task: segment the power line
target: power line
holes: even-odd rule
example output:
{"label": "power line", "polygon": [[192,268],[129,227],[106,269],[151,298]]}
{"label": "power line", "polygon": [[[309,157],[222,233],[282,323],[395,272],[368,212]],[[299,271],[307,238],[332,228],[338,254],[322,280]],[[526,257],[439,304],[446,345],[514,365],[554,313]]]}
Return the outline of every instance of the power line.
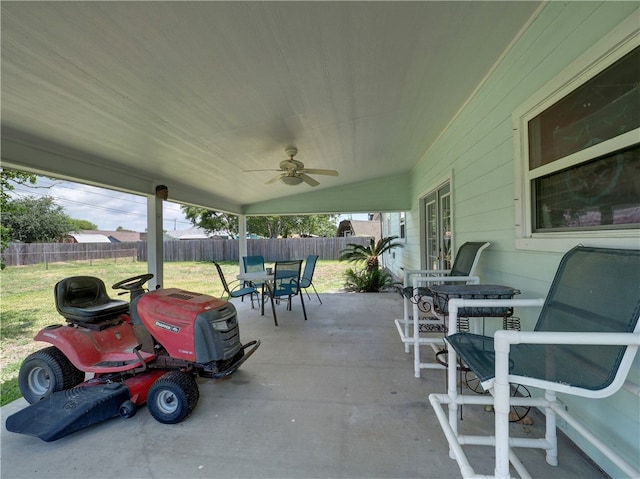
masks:
{"label": "power line", "polygon": [[[142,218],[146,218],[148,214],[133,211],[130,209],[126,210],[104,206],[94,202],[78,201],[51,194],[51,190],[46,193],[35,191],[38,187],[37,183],[34,188],[27,185],[17,185],[15,189],[10,192],[13,196],[23,197],[27,196],[40,197],[50,196],[55,202],[77,205],[124,215]],[[113,199],[113,193],[102,192],[94,191],[98,187],[86,186],[90,189],[82,188],[72,188],[69,183],[62,184],[51,182],[49,184],[45,183],[39,186],[49,189],[54,188],[64,188],[70,190],[79,192],[83,194],[99,196]],[[136,205],[141,206],[146,205],[146,201],[136,201],[133,199],[143,199],[140,196],[127,193],[117,193],[131,198],[121,198],[122,201],[128,201]],[[179,219],[165,218],[164,222],[178,223],[191,226],[191,222]],[[175,214],[180,210],[167,206],[181,206],[174,203],[169,203],[164,206],[165,210]]]}

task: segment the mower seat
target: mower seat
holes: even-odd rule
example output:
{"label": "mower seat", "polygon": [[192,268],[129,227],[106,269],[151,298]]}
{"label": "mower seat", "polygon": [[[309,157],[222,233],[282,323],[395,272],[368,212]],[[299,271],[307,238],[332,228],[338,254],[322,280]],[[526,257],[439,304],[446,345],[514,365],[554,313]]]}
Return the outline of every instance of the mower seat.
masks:
{"label": "mower seat", "polygon": [[94,323],[113,318],[128,311],[129,305],[126,301],[112,299],[108,296],[104,282],[98,278],[87,276],[76,276],[63,279],[55,285],[54,292],[56,307],[57,311],[67,320],[85,323]]}

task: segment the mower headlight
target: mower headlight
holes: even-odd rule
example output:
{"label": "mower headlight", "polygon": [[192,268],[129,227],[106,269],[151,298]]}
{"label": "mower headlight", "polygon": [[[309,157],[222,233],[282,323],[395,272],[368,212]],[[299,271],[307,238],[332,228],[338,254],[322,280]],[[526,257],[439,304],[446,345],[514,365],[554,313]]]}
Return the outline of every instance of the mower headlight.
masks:
{"label": "mower headlight", "polygon": [[218,331],[227,331],[229,328],[226,319],[225,320],[221,320],[212,322],[211,323],[214,329]]}

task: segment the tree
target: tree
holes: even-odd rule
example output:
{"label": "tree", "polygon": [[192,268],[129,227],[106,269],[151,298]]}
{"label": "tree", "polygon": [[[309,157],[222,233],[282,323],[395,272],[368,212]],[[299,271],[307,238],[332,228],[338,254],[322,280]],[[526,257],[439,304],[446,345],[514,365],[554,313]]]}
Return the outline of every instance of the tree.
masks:
{"label": "tree", "polygon": [[[8,191],[13,191],[16,185],[20,185],[35,184],[37,179],[35,175],[14,170],[0,169],[0,211],[3,217],[11,214],[10,196]],[[11,239],[11,232],[9,227],[4,225],[4,221],[0,223],[0,239],[1,243],[0,250],[4,251],[8,245]],[[4,269],[5,265],[3,261],[0,261],[0,268]]]}
{"label": "tree", "polygon": [[[269,238],[286,237],[294,235],[306,236],[310,235],[327,236],[336,236],[335,215],[298,215],[276,216],[247,216],[247,228],[249,232]],[[182,206],[182,210],[186,217],[196,226],[210,232],[217,231],[227,231],[232,234],[237,235],[239,231],[238,217],[236,216],[192,206]]]}
{"label": "tree", "polygon": [[237,216],[227,214],[203,208],[183,205],[181,208],[187,219],[189,219],[193,225],[201,228],[209,232],[220,231],[228,231],[229,233],[236,234],[238,233],[238,220]]}
{"label": "tree", "polygon": [[10,229],[10,238],[14,241],[21,241],[29,243],[36,242],[53,242],[62,239],[67,233],[73,229],[71,220],[64,212],[62,207],[55,204],[53,198],[47,196],[39,198],[30,196],[25,198],[17,199],[8,202],[9,208],[9,213],[1,217],[3,227]]}
{"label": "tree", "polygon": [[94,224],[87,220],[77,219],[69,219],[71,231],[94,230],[98,230],[98,226]]}

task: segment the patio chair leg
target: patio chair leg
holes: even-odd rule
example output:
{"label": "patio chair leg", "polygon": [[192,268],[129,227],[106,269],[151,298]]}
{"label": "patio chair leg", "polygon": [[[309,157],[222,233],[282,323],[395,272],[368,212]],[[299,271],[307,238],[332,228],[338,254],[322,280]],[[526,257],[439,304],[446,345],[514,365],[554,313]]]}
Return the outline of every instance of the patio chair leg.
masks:
{"label": "patio chair leg", "polygon": [[322,303],[322,302],[318,293],[314,285],[312,283],[311,286],[312,286],[317,297],[320,303],[321,305]]}
{"label": "patio chair leg", "polygon": [[[276,313],[274,301],[274,299],[272,295],[270,295],[270,298],[273,316],[275,326],[278,326],[277,318]],[[264,302],[263,303],[264,305]]]}
{"label": "patio chair leg", "polygon": [[307,319],[306,310],[303,297],[303,294],[300,294],[300,295],[303,311],[305,322]]}

